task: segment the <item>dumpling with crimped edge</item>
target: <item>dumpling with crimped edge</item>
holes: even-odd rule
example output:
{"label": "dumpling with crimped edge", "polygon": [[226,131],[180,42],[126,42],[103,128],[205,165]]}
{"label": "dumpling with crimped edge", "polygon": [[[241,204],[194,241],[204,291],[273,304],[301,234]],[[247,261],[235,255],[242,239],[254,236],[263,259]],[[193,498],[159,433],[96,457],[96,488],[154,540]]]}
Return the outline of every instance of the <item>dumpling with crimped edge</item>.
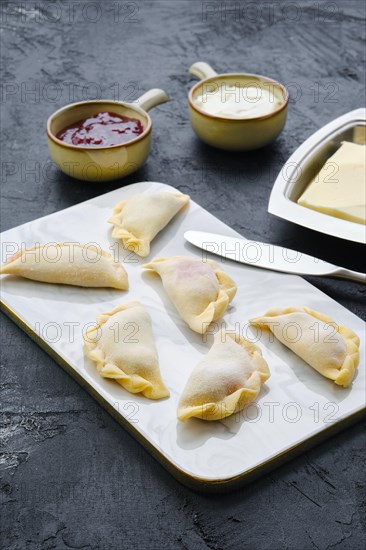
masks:
{"label": "dumpling with crimped edge", "polygon": [[113,215],[109,218],[108,222],[114,225],[112,236],[116,238],[121,239],[124,246],[138,255],[145,258],[150,252],[150,243],[154,238],[189,201],[190,197],[178,192],[157,191],[140,193],[120,202],[115,206]]}
{"label": "dumpling with crimped edge", "polygon": [[269,368],[258,347],[244,338],[228,332],[223,329],[215,335],[213,345],[206,356],[202,358],[192,372],[182,393],[178,406],[178,419],[184,421],[192,417],[196,417],[205,420],[220,420],[242,410],[248,404],[257,398],[262,385],[270,376]]}
{"label": "dumpling with crimped edge", "polygon": [[103,377],[115,380],[128,391],[134,394],[139,393],[150,399],[161,399],[169,396],[169,392],[163,382],[160,371],[158,357],[153,337],[150,317],[141,303],[137,301],[132,301],[118,306],[111,311],[97,316],[97,326],[87,331],[84,337],[84,348],[86,356],[96,363],[99,374]]}
{"label": "dumpling with crimped edge", "polygon": [[325,377],[344,387],[348,387],[353,380],[359,361],[359,347],[360,341],[357,335],[350,329],[344,326],[338,326],[331,317],[305,307],[289,307],[284,309],[277,308],[271,309],[262,316],[249,320],[252,325],[269,329],[277,338],[281,342],[317,371]]}
{"label": "dumpling with crimped edge", "polygon": [[142,267],[160,274],[166,293],[182,318],[192,330],[201,334],[205,333],[210,323],[216,320],[223,315],[236,293],[237,287],[233,280],[225,273],[215,261],[209,260],[204,261],[196,258],[181,256],[166,258],[157,258]]}
{"label": "dumpling with crimped edge", "polygon": [[124,290],[128,290],[128,275],[120,263],[114,260],[112,256],[94,243],[83,245],[71,242],[69,243],[50,243],[22,249],[8,259],[0,268],[0,275],[9,274],[45,283],[62,284],[85,287],[110,287]]}

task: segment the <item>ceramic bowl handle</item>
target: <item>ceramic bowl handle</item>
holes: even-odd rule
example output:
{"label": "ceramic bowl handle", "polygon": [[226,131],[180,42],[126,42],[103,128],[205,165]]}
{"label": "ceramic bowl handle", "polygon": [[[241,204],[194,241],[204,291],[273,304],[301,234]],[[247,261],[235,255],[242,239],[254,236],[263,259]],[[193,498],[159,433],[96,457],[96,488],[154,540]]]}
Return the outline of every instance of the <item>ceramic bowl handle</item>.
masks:
{"label": "ceramic bowl handle", "polygon": [[210,65],[205,62],[196,62],[190,67],[189,72],[191,74],[195,76],[201,80],[212,77],[217,76],[216,72]]}
{"label": "ceramic bowl handle", "polygon": [[158,105],[166,102],[169,100],[169,96],[161,89],[151,89],[138,98],[137,105],[144,110],[148,111],[152,108]]}

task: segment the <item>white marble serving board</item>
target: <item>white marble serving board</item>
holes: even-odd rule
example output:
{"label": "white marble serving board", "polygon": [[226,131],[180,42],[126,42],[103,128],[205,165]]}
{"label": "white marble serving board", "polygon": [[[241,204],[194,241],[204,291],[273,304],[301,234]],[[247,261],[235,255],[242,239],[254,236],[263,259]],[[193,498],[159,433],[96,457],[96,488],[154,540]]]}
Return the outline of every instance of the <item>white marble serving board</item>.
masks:
{"label": "white marble serving board", "polygon": [[[236,327],[253,339],[253,334],[247,326],[247,319],[262,314],[270,307],[305,306],[328,314],[338,323],[351,327],[361,337],[361,356],[359,369],[351,388],[343,389],[321,376],[278,342],[271,343],[263,336],[259,344],[271,370],[271,377],[263,388],[256,403],[243,412],[218,422],[207,422],[195,419],[182,423],[176,419],[177,403],[190,372],[210,347],[212,340],[209,336],[206,342],[184,324],[165,295],[159,277],[144,272],[141,267],[147,260],[125,252],[121,247],[119,256],[129,274],[130,288],[128,292],[110,289],[92,289],[46,284],[6,276],[2,277],[1,300],[34,331],[96,391],[128,421],[139,440],[146,440],[179,471],[205,482],[223,482],[237,476],[241,476],[295,447],[337,422],[344,420],[365,408],[365,322],[299,277],[267,271],[226,261],[221,264],[238,285],[238,292],[223,321],[231,329]],[[83,356],[82,329],[99,313],[109,311],[117,305],[133,299],[141,300],[151,315],[162,375],[171,395],[168,400],[152,401],[129,393],[116,383],[100,377],[93,363]],[[21,243],[31,246],[38,242],[95,242],[107,250],[116,248],[107,220],[115,203],[138,192],[172,188],[161,183],[141,182],[117,190],[2,233],[2,261]],[[192,201],[189,207],[177,215],[153,242],[149,259],[157,256],[190,255],[200,258],[203,253],[184,241],[185,230],[202,230],[237,237],[236,232]],[[70,323],[76,323],[73,336]]]}

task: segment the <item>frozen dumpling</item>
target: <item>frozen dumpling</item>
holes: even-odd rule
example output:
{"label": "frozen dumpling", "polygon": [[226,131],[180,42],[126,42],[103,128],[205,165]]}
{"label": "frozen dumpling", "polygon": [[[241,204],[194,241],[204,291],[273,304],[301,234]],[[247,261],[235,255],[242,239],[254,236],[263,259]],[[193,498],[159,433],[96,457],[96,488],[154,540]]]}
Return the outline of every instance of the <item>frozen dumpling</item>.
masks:
{"label": "frozen dumpling", "polygon": [[167,258],[157,258],[143,267],[159,274],[166,292],[182,318],[192,330],[201,334],[205,333],[210,323],[218,319],[225,311],[235,295],[237,288],[233,280],[223,271],[217,263],[211,260],[204,261],[196,258],[178,256]]}
{"label": "frozen dumpling", "polygon": [[148,256],[150,249],[150,243],[154,238],[189,201],[190,196],[175,192],[158,191],[151,193],[148,192],[137,194],[126,200],[119,202],[114,209],[114,213],[108,221],[114,225],[112,236],[122,240],[124,246],[138,255],[142,257]]}
{"label": "frozen dumpling", "polygon": [[124,290],[128,289],[128,276],[121,264],[113,259],[111,255],[95,244],[82,245],[75,243],[51,243],[43,245],[37,245],[31,248],[21,250],[6,261],[0,268],[0,274],[6,274],[19,276],[41,282],[72,285],[86,287],[110,287]]}
{"label": "frozen dumpling", "polygon": [[159,367],[158,356],[152,334],[151,320],[143,305],[135,300],[121,305],[109,312],[97,316],[97,326],[88,331],[84,337],[86,356],[97,363],[98,372],[102,377],[113,379],[131,393],[141,393],[149,399],[160,399],[170,395],[162,380]]}
{"label": "frozen dumpling", "polygon": [[242,337],[221,330],[215,336],[213,345],[207,355],[202,358],[191,374],[181,396],[178,407],[178,419],[184,421],[191,417],[195,417],[206,420],[219,420],[241,410],[258,396],[261,386],[270,376],[269,368],[259,348]]}
{"label": "frozen dumpling", "polygon": [[268,328],[277,338],[281,342],[312,367],[325,377],[331,379],[338,385],[346,387],[351,383],[359,362],[359,338],[352,330],[344,326],[339,326],[328,316],[305,307],[290,307],[283,309],[272,309],[262,316],[250,320],[251,325]]}

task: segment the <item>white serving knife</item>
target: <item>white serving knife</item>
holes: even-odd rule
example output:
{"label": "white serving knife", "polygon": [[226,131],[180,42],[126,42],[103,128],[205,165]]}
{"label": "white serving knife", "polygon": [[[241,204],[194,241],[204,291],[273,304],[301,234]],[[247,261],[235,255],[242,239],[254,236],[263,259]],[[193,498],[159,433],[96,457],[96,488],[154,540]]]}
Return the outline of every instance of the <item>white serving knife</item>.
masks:
{"label": "white serving knife", "polygon": [[332,277],[347,279],[366,284],[366,275],[361,273],[337,266],[306,254],[279,246],[261,242],[248,240],[242,237],[230,237],[207,232],[195,231],[188,231],[183,235],[187,241],[203,250],[205,255],[209,253],[217,255],[237,262],[247,264],[256,267],[282,272],[300,275]]}

